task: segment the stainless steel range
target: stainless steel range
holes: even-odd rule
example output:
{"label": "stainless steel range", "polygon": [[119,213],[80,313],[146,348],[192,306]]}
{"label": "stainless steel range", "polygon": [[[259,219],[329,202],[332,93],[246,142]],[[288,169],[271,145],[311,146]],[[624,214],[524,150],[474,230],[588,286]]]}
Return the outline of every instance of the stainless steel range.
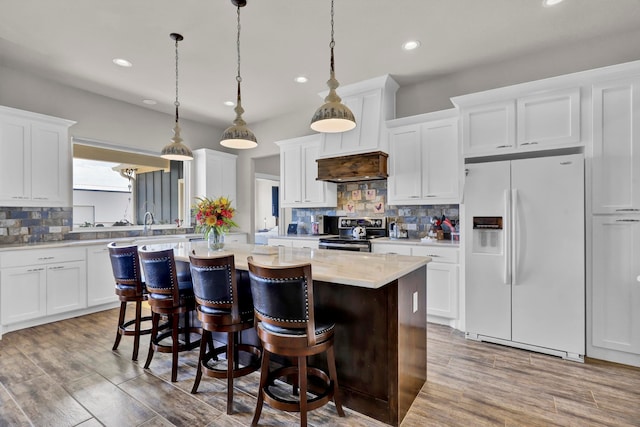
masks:
{"label": "stainless steel range", "polygon": [[387,236],[387,222],[385,217],[340,217],[338,220],[338,237],[333,237],[321,238],[319,241],[319,249],[325,249],[371,252],[371,240],[377,238]]}

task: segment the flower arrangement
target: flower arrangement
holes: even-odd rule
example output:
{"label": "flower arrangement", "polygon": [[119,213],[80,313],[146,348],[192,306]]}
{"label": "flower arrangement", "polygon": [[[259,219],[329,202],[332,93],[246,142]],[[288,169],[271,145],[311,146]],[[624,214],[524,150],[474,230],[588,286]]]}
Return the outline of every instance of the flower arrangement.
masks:
{"label": "flower arrangement", "polygon": [[207,238],[209,234],[213,229],[216,234],[220,234],[228,232],[230,228],[239,226],[232,220],[236,210],[231,206],[231,201],[225,197],[220,197],[216,199],[205,198],[197,198],[198,202],[196,206],[196,219],[198,231],[204,231],[204,237]]}

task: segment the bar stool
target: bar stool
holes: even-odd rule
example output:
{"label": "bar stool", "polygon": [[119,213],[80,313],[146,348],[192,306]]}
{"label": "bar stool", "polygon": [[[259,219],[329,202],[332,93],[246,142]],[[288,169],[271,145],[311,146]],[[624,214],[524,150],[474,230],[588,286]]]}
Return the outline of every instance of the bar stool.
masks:
{"label": "bar stool", "polygon": [[[121,302],[116,336],[112,349],[113,351],[117,350],[122,336],[134,336],[134,342],[132,360],[136,361],[138,356],[140,336],[151,333],[151,328],[141,329],[141,322],[152,321],[152,316],[142,317],[142,302],[148,300],[145,285],[140,276],[141,271],[138,256],[138,250],[137,245],[117,246],[115,242],[108,243],[108,249],[115,281],[115,292]],[[126,311],[129,302],[135,302],[135,318],[126,321]]]}
{"label": "bar stool", "polygon": [[[203,330],[196,378],[191,392],[196,393],[203,374],[210,377],[227,379],[227,414],[233,414],[233,387],[234,379],[256,371],[260,368],[261,351],[257,346],[240,343],[240,331],[254,328],[254,312],[248,275],[235,270],[234,254],[212,258],[191,255],[190,260],[193,288],[197,304],[197,313]],[[212,332],[226,333],[227,344],[218,348],[213,347]],[[218,367],[223,364],[217,357],[226,354],[226,368]],[[241,354],[246,357],[241,359]]]}
{"label": "bar stool", "polygon": [[[201,328],[192,327],[190,316],[196,306],[188,263],[175,261],[174,254],[172,249],[152,251],[143,246],[138,251],[142,267],[144,272],[149,304],[152,312],[152,329],[148,355],[144,368],[148,369],[155,351],[163,353],[172,353],[172,365],[171,382],[177,381],[178,353],[196,348],[200,343],[200,338],[192,342],[191,335],[195,333],[201,336]],[[161,316],[167,316],[169,327],[165,332],[160,332],[159,323]],[[170,337],[172,343],[168,344],[162,341]],[[183,314],[183,325],[180,325],[180,314]],[[184,338],[180,342],[180,334]]]}
{"label": "bar stool", "polygon": [[[273,408],[293,412],[300,412],[300,426],[307,426],[307,411],[317,409],[333,399],[339,416],[344,418],[344,412],[341,405],[334,353],[334,323],[324,323],[316,320],[314,304],[311,264],[303,264],[292,266],[269,266],[257,264],[250,255],[248,259],[249,272],[255,315],[257,320],[256,331],[263,347],[260,381],[257,404],[252,426],[256,426],[260,417],[262,406],[265,401]],[[273,393],[270,389],[276,378],[292,377],[295,395],[299,386],[299,399],[286,399]],[[286,366],[269,372],[270,354],[274,354],[294,358],[296,363],[292,366]],[[307,366],[307,357],[326,352],[329,375],[319,368]],[[318,379],[320,391],[312,390],[315,397],[307,399],[308,377]]]}

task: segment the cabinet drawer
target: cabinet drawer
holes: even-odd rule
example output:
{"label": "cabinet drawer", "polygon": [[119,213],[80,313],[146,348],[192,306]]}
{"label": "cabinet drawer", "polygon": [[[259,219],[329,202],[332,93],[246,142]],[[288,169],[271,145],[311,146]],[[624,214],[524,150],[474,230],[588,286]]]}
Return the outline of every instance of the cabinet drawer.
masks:
{"label": "cabinet drawer", "polygon": [[396,244],[376,243],[372,243],[372,252],[375,253],[386,254],[411,255],[411,245]]}
{"label": "cabinet drawer", "polygon": [[6,268],[33,265],[38,265],[56,263],[71,261],[81,261],[86,259],[85,248],[77,248],[56,248],[28,250],[19,250],[9,253],[4,253],[0,254],[0,268]]}
{"label": "cabinet drawer", "polygon": [[413,246],[412,251],[412,255],[417,256],[427,256],[431,257],[433,262],[444,263],[451,263],[455,264],[459,263],[459,248],[446,248],[430,246]]}

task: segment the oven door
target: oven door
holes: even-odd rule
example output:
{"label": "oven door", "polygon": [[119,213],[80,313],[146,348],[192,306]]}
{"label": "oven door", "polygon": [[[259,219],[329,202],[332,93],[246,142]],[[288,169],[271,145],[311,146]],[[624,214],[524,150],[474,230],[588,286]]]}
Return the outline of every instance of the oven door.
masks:
{"label": "oven door", "polygon": [[335,242],[321,240],[319,243],[319,249],[342,250],[351,251],[370,252],[370,242],[366,241],[350,242],[345,242],[333,241]]}

